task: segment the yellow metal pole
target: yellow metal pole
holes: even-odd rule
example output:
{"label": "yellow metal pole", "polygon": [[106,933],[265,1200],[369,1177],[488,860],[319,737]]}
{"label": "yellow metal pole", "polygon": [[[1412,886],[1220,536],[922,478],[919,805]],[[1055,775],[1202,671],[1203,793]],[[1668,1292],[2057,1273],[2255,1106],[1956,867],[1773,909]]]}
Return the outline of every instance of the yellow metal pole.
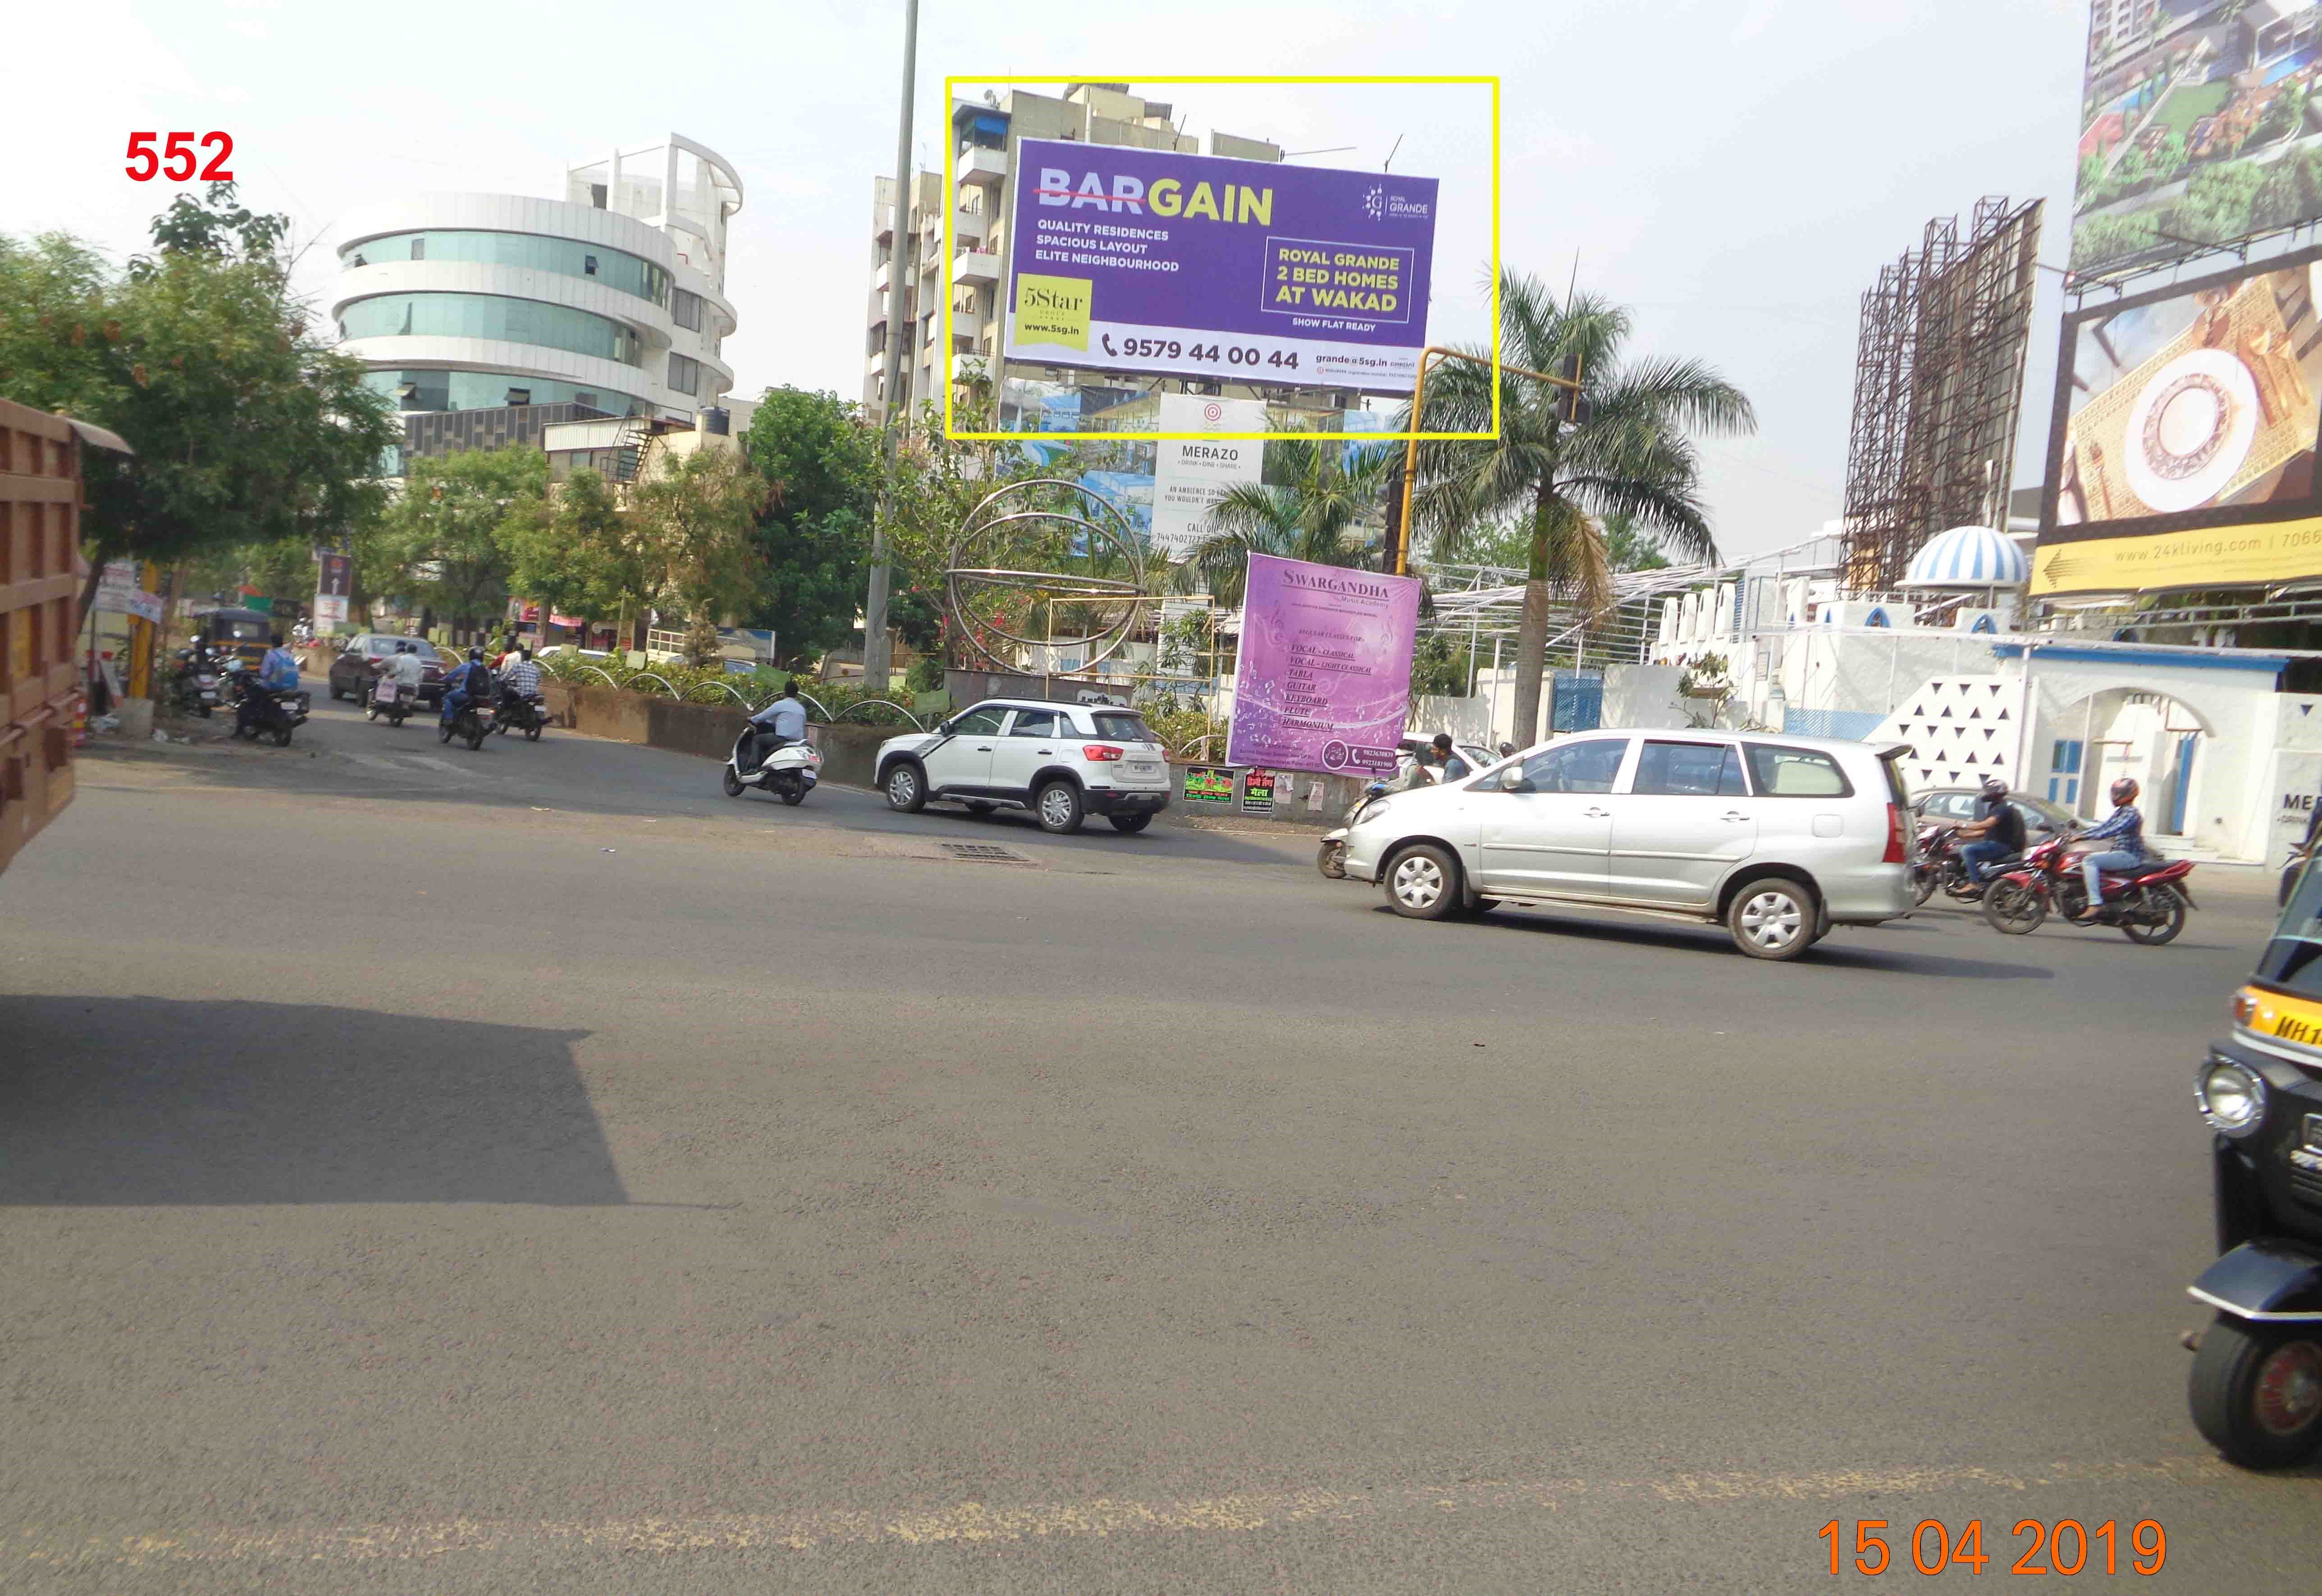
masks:
{"label": "yellow metal pole", "polygon": [[[1422,348],[1416,377],[1412,412],[1412,430],[1406,438],[1406,454],[1403,475],[1402,512],[1391,573],[1399,575],[1407,574],[1418,436],[1422,427],[1424,389],[1431,356],[1461,361],[1490,369],[1495,362],[1440,345]],[[1576,378],[1569,380],[1499,362],[1501,371],[1559,387],[1578,390],[1581,385],[1580,365],[1575,357]]]}

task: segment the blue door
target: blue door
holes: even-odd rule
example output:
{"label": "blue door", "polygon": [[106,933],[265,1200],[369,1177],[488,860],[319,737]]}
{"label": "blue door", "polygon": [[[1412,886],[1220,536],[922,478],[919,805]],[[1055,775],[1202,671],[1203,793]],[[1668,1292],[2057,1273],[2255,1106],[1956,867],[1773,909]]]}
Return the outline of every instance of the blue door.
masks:
{"label": "blue door", "polygon": [[2163,829],[2169,835],[2184,836],[2191,777],[2199,732],[2188,732],[2180,735],[2178,740],[2174,770],[2171,781],[2167,821]]}
{"label": "blue door", "polygon": [[1601,724],[1604,682],[1601,673],[1560,669],[1553,674],[1550,714],[1550,731],[1559,733],[1596,729]]}

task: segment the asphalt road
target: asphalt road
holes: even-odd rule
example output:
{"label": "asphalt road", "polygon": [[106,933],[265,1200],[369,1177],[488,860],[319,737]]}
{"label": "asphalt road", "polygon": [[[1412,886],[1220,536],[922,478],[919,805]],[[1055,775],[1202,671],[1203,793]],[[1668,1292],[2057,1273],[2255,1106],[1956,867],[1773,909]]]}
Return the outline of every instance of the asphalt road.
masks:
{"label": "asphalt road", "polygon": [[[2192,1065],[2271,918],[2263,894],[2194,877],[2203,909],[2168,949],[2063,928],[2004,940],[1955,911],[1834,937],[1796,967],[1746,961],[1713,931],[1577,913],[1421,925],[1311,870],[1307,839],[1154,831],[1050,839],[1023,822],[889,815],[872,794],[825,789],[800,809],[721,797],[708,763],[563,736],[471,752],[328,709],[288,749],[176,748],[91,758],[75,806],[0,879],[0,1590],[35,1591],[1761,1591],[1920,1585],[1904,1540],[1920,1520],[1980,1526],[1988,1574],[2009,1584],[2027,1520],[2118,1526],[2061,1589],[2312,1591],[2322,1471],[2246,1476],[2208,1455],[2183,1413],[2185,1283],[2209,1256],[2205,1139],[2189,1103]],[[1889,1572],[1851,1573],[1858,1519],[1892,1524]],[[2131,1574],[2131,1527],[2152,1518],[2168,1537],[2160,1574]],[[1027,863],[950,858],[954,840],[1001,844]],[[1837,1520],[1850,1573],[1833,1582],[1823,1526]]]}

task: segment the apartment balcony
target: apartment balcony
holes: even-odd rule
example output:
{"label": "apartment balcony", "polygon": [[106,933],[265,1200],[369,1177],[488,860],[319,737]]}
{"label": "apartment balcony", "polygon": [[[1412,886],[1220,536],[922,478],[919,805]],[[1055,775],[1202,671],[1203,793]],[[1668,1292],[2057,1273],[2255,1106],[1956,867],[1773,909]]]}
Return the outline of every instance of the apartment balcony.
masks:
{"label": "apartment balcony", "polygon": [[999,282],[1000,264],[997,254],[974,249],[963,249],[955,258],[953,267],[954,281],[995,285]]}
{"label": "apartment balcony", "polygon": [[971,146],[961,152],[955,162],[955,174],[959,181],[973,183],[982,187],[995,188],[1004,182],[1007,172],[1007,159],[1002,151]]}
{"label": "apartment balcony", "polygon": [[961,208],[954,211],[951,221],[952,231],[955,239],[964,242],[982,242],[985,237],[988,219],[983,214]]}
{"label": "apartment balcony", "polygon": [[889,288],[892,271],[892,261],[884,261],[874,267],[871,279],[871,290],[873,295],[882,295]]}

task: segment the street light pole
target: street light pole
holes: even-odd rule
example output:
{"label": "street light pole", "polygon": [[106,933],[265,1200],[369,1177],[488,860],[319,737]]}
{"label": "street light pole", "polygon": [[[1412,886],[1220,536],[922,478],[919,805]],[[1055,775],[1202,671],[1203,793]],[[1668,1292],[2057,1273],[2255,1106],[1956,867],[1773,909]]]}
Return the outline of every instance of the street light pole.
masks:
{"label": "street light pole", "polygon": [[910,236],[912,116],[916,78],[917,0],[905,0],[905,32],[887,305],[888,328],[884,381],[885,455],[881,500],[874,515],[872,560],[865,606],[864,672],[866,686],[884,693],[891,674],[887,627],[890,585],[888,522],[893,508],[898,445],[902,427],[908,423],[909,405],[899,403],[904,346],[904,294],[907,282],[915,289],[917,275],[909,258]]}

